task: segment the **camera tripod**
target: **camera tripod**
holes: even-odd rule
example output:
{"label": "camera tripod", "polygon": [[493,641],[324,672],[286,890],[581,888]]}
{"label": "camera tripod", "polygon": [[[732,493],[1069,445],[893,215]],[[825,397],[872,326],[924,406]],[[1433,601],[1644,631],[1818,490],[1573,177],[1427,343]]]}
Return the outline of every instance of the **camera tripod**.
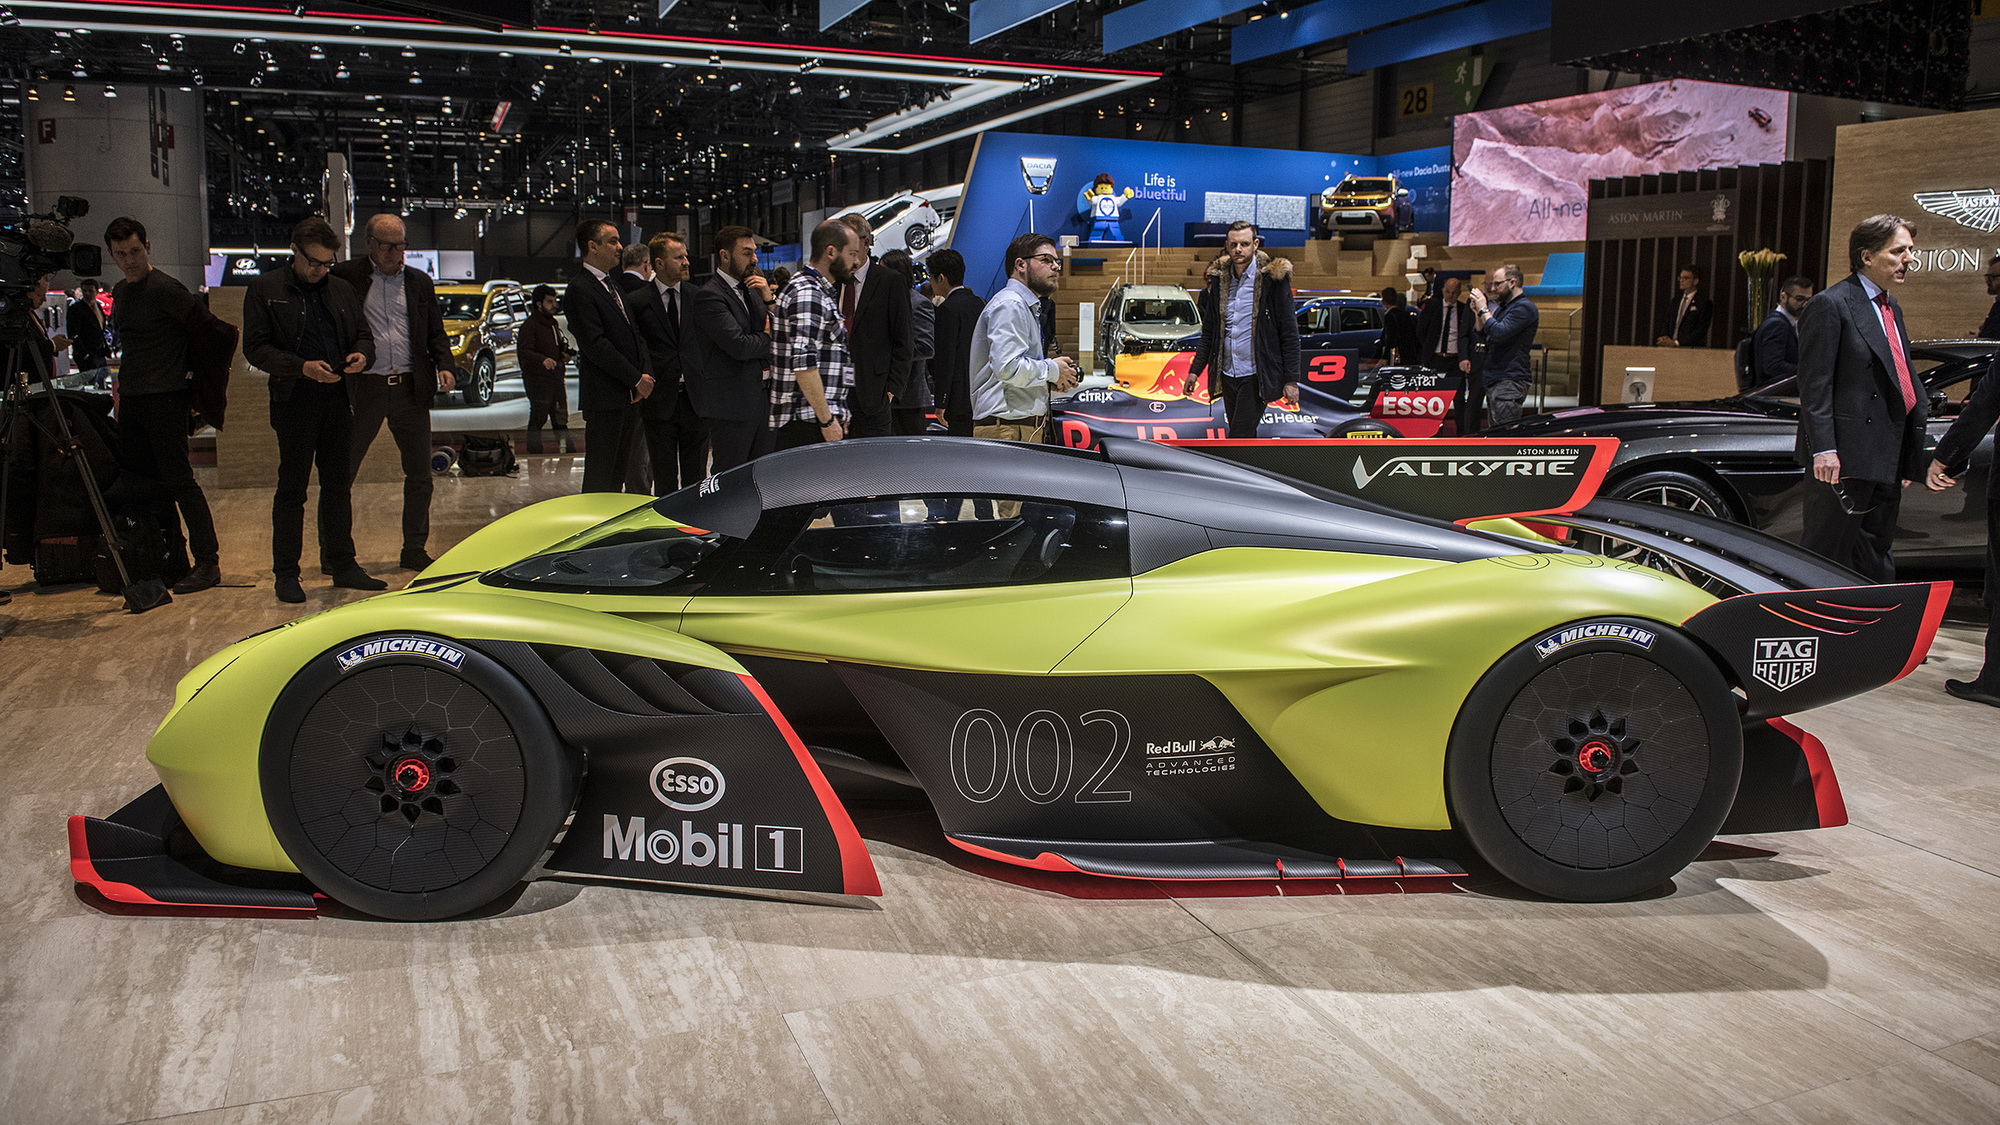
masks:
{"label": "camera tripod", "polygon": [[[94,473],[72,429],[55,386],[50,368],[35,349],[15,340],[0,348],[6,380],[4,397],[0,397],[0,515],[8,510],[13,484],[13,459],[23,432],[31,427],[54,440],[59,454],[73,461],[93,510],[105,549],[117,572],[128,612],[141,613],[172,601],[171,595],[157,582],[134,584],[124,558],[116,529]],[[49,404],[54,423],[53,431],[29,412],[30,380],[22,365],[24,358],[33,362],[35,379]]]}

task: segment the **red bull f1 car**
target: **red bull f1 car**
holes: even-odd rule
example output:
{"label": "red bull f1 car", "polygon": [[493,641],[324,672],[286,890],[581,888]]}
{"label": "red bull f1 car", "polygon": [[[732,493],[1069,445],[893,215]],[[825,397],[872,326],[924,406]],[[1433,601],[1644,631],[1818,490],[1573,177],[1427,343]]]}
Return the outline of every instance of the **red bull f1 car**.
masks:
{"label": "red bull f1 car", "polygon": [[[109,817],[70,820],[72,874],[118,902],[311,910],[320,896],[387,919],[440,919],[480,908],[539,872],[742,888],[877,894],[875,869],[830,777],[890,779],[921,789],[957,848],[1028,868],[1150,880],[1453,877],[1474,857],[1526,888],[1565,900],[1619,900],[1661,886],[1720,833],[1816,828],[1845,821],[1824,748],[1781,718],[1904,676],[1923,657],[1944,608],[1947,584],[1868,585],[1796,548],[1741,527],[1648,505],[1590,502],[1613,442],[1218,441],[1197,450],[1107,437],[1095,451],[947,438],[879,438],[769,455],[660,500],[592,493],[546,501],[500,519],[454,547],[407,588],[289,623],[222,650],[189,673],[146,752],[162,784]],[[1458,859],[1346,850],[1357,829],[1431,831]]]}

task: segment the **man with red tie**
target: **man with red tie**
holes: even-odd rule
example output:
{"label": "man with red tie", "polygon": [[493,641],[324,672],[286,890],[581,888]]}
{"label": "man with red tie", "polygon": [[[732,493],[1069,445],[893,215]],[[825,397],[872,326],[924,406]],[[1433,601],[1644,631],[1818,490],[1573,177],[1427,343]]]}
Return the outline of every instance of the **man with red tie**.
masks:
{"label": "man with red tie", "polygon": [[1802,414],[1795,456],[1811,469],[1805,492],[1803,545],[1880,583],[1895,579],[1891,548],[1902,488],[1923,477],[1927,395],[1912,369],[1907,331],[1901,310],[1888,291],[1904,282],[1914,254],[1914,227],[1906,219],[1884,214],[1865,219],[1851,230],[1849,250],[1852,274],[1809,301],[1800,319],[1797,382]]}

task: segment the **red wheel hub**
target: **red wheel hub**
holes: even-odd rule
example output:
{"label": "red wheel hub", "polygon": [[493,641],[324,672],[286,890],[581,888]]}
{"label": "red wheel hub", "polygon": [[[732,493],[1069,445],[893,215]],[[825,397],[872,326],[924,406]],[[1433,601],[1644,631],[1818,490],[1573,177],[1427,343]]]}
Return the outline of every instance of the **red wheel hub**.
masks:
{"label": "red wheel hub", "polygon": [[1582,770],[1591,775],[1601,774],[1610,769],[1616,764],[1618,755],[1615,747],[1603,740],[1591,739],[1577,749],[1577,763]]}
{"label": "red wheel hub", "polygon": [[392,767],[391,776],[398,788],[409,794],[419,793],[428,788],[432,779],[431,767],[420,758],[410,757],[399,761]]}

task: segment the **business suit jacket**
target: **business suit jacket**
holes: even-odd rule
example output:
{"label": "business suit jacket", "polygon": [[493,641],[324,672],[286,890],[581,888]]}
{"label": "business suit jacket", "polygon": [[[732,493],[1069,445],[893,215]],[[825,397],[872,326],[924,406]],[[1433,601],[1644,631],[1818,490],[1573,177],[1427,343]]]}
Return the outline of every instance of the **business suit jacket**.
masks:
{"label": "business suit jacket", "polygon": [[[451,369],[453,360],[449,337],[444,328],[433,281],[425,272],[406,265],[402,270],[410,349],[411,374],[415,376],[414,385],[422,402],[428,407],[436,396],[438,370]],[[376,272],[370,259],[360,258],[337,263],[329,272],[352,286],[365,306]]]}
{"label": "business suit jacket", "polygon": [[742,287],[743,300],[738,301],[727,278],[718,271],[695,289],[683,322],[681,359],[683,377],[697,414],[706,419],[742,422],[768,418],[769,406],[763,375],[771,360],[771,335],[766,329],[766,305],[754,288]]}
{"label": "business suit jacket", "polygon": [[624,298],[635,325],[646,345],[654,366],[651,372],[657,384],[649,396],[641,401],[641,414],[649,419],[663,421],[673,417],[677,405],[683,376],[681,342],[693,285],[683,282],[679,288],[678,314],[675,320],[669,321],[665,299],[656,283],[649,282],[642,287],[628,292]]}
{"label": "business suit jacket", "polygon": [[877,262],[869,267],[857,303],[848,345],[856,375],[851,397],[875,409],[886,408],[886,395],[893,395],[900,401],[906,393],[913,350],[913,327],[908,280]]}
{"label": "business suit jacket", "polygon": [[[1800,318],[1797,367],[1801,420],[1795,454],[1799,463],[1810,466],[1815,452],[1834,451],[1841,457],[1842,476],[1886,484],[1922,478],[1927,400],[1924,385],[1913,373],[1916,407],[1906,412],[1897,380],[1893,352],[1876,307],[1868,298],[1858,276],[1852,275],[1813,297]],[[1910,356],[1902,311],[1892,297],[1890,303],[1906,357]]]}
{"label": "business suit jacket", "polygon": [[937,412],[952,433],[971,437],[973,419],[970,380],[970,358],[976,326],[986,302],[969,288],[960,287],[953,290],[936,309],[932,356],[930,367]]}
{"label": "business suit jacket", "polygon": [[1754,384],[1767,384],[1794,374],[1798,366],[1798,326],[1780,311],[1774,309],[1757,330],[1753,339]]}
{"label": "business suit jacket", "polygon": [[630,405],[641,374],[651,374],[650,358],[643,340],[624,312],[622,297],[615,296],[586,269],[582,269],[563,291],[562,307],[579,350],[576,358],[579,386],[579,408],[586,412],[618,411]]}
{"label": "business suit jacket", "polygon": [[[304,289],[288,263],[260,275],[248,285],[244,303],[243,345],[246,362],[268,374],[271,401],[288,402],[298,382],[303,378],[304,359],[297,353],[303,333]],[[330,276],[326,279],[323,299],[332,320],[341,356],[358,352],[365,357],[364,367],[374,361],[374,343],[358,295],[345,280]],[[332,365],[338,373],[343,364],[336,362]]]}
{"label": "business suit jacket", "polygon": [[622,269],[608,276],[621,293],[628,294],[639,291],[652,284],[650,279],[641,277],[628,271]]}
{"label": "business suit jacket", "polygon": [[[1439,360],[1438,342],[1443,329],[1447,307],[1441,299],[1429,303],[1422,311],[1418,319],[1419,360],[1424,366],[1441,371],[1446,365]],[[1476,317],[1469,302],[1461,301],[1449,306],[1450,314],[1457,318],[1458,360],[1472,360],[1478,338],[1476,332]],[[1457,373],[1455,364],[1450,364],[1453,373]]]}
{"label": "business suit jacket", "polygon": [[1666,304],[1657,336],[1672,336],[1681,347],[1706,347],[1712,315],[1712,301],[1697,288],[1692,304],[1684,316],[1680,317],[1679,331],[1675,331],[1675,323],[1683,295],[1677,291]]}

